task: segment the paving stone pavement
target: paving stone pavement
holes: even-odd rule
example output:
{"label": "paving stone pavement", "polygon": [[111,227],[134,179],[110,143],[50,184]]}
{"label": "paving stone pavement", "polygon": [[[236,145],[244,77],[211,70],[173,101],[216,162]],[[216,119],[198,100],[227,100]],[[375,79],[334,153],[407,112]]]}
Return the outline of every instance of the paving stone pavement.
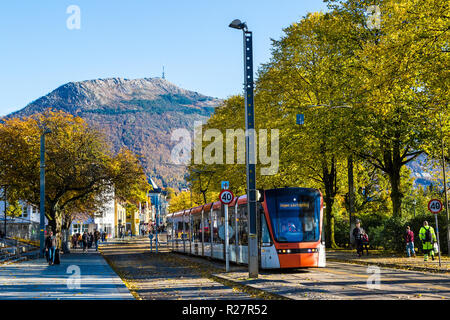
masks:
{"label": "paving stone pavement", "polygon": [[[86,300],[135,299],[117,274],[111,268],[100,254],[92,251],[88,253],[79,253],[75,249],[72,254],[61,255],[61,264],[57,265],[49,266],[45,259],[39,259],[18,263],[0,266],[0,300],[9,299],[17,300],[22,299],[30,300],[39,299],[62,300],[70,299],[73,300]],[[79,271],[79,279],[77,276]]]}
{"label": "paving stone pavement", "polygon": [[[450,276],[432,273],[401,270],[389,268],[380,268],[376,266],[365,266],[353,264],[334,262],[328,262],[326,268],[314,268],[277,271],[261,270],[260,274],[258,279],[248,279],[248,273],[242,272],[220,273],[216,275],[222,278],[238,282],[245,285],[296,300],[321,300],[325,299],[340,300],[399,300],[420,299],[435,300],[450,299]],[[379,271],[378,277],[374,274]]]}
{"label": "paving stone pavement", "polygon": [[162,246],[158,254],[149,252],[149,248],[148,241],[136,240],[137,241],[126,243],[122,243],[115,245],[102,246],[101,250],[105,257],[113,264],[115,269],[126,281],[141,298],[147,300],[155,300],[159,299],[170,300],[239,300],[255,299],[249,294],[245,293],[224,285],[209,278],[205,269],[199,269],[197,265],[193,264],[190,257],[169,253],[167,249]]}

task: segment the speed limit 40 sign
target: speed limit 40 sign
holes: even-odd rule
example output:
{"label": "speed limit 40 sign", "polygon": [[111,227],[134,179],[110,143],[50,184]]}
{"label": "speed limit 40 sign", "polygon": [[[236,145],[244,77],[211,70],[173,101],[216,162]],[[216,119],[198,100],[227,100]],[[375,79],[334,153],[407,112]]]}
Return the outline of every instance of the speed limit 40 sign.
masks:
{"label": "speed limit 40 sign", "polygon": [[219,198],[222,203],[222,204],[227,205],[231,203],[233,201],[234,197],[233,193],[229,190],[222,190],[219,196]]}
{"label": "speed limit 40 sign", "polygon": [[434,214],[437,214],[442,211],[443,206],[442,202],[438,199],[433,199],[429,201],[428,206],[428,210]]}

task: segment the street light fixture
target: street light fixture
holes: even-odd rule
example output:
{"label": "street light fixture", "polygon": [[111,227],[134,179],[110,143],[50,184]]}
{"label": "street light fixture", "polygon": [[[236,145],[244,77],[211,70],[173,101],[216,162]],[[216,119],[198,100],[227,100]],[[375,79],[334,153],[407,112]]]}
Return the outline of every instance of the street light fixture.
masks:
{"label": "street light fixture", "polygon": [[254,119],[253,65],[252,32],[248,30],[246,23],[241,22],[238,18],[230,23],[229,27],[243,31],[244,53],[244,71],[245,87],[244,91],[245,97],[245,105],[246,147],[246,162],[247,184],[247,203],[249,222],[248,258],[249,278],[258,278],[258,255],[257,232],[256,180],[255,130]]}
{"label": "street light fixture", "polygon": [[243,23],[238,19],[234,19],[229,25],[230,28],[232,28],[247,31],[247,26],[245,22]]}

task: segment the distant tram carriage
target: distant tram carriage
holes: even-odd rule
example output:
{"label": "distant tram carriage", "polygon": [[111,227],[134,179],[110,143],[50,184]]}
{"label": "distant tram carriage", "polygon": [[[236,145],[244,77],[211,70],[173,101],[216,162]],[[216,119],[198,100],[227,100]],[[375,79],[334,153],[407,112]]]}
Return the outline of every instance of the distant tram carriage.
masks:
{"label": "distant tram carriage", "polygon": [[[257,204],[259,263],[261,268],[267,269],[313,267],[325,267],[325,248],[322,230],[323,226],[323,198],[319,190],[306,188],[284,188],[278,189],[264,190]],[[224,260],[225,254],[224,238],[225,233],[224,214],[224,208],[220,201],[169,214],[167,218],[167,229],[169,241],[173,251],[182,252]],[[230,261],[242,264],[248,264],[248,235],[247,212],[247,197],[245,195],[235,198],[229,206],[229,255]]]}

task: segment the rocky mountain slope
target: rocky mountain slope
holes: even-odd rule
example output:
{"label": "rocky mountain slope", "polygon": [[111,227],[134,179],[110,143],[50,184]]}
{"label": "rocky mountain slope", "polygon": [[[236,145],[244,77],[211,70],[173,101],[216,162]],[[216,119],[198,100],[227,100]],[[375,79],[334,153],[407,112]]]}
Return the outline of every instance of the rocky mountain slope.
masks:
{"label": "rocky mountain slope", "polygon": [[161,78],[148,78],[131,80],[119,78],[110,78],[67,83],[9,116],[25,116],[40,112],[48,108],[64,111],[81,117],[94,127],[103,132],[111,143],[113,150],[116,151],[125,146],[142,156],[142,162],[147,174],[153,178],[160,185],[178,188],[183,185],[185,170],[184,166],[174,165],[170,159],[171,150],[175,143],[170,141],[172,130],[179,128],[185,128],[193,132],[193,122],[205,120],[214,112],[214,108],[220,104],[221,100],[183,89]]}

